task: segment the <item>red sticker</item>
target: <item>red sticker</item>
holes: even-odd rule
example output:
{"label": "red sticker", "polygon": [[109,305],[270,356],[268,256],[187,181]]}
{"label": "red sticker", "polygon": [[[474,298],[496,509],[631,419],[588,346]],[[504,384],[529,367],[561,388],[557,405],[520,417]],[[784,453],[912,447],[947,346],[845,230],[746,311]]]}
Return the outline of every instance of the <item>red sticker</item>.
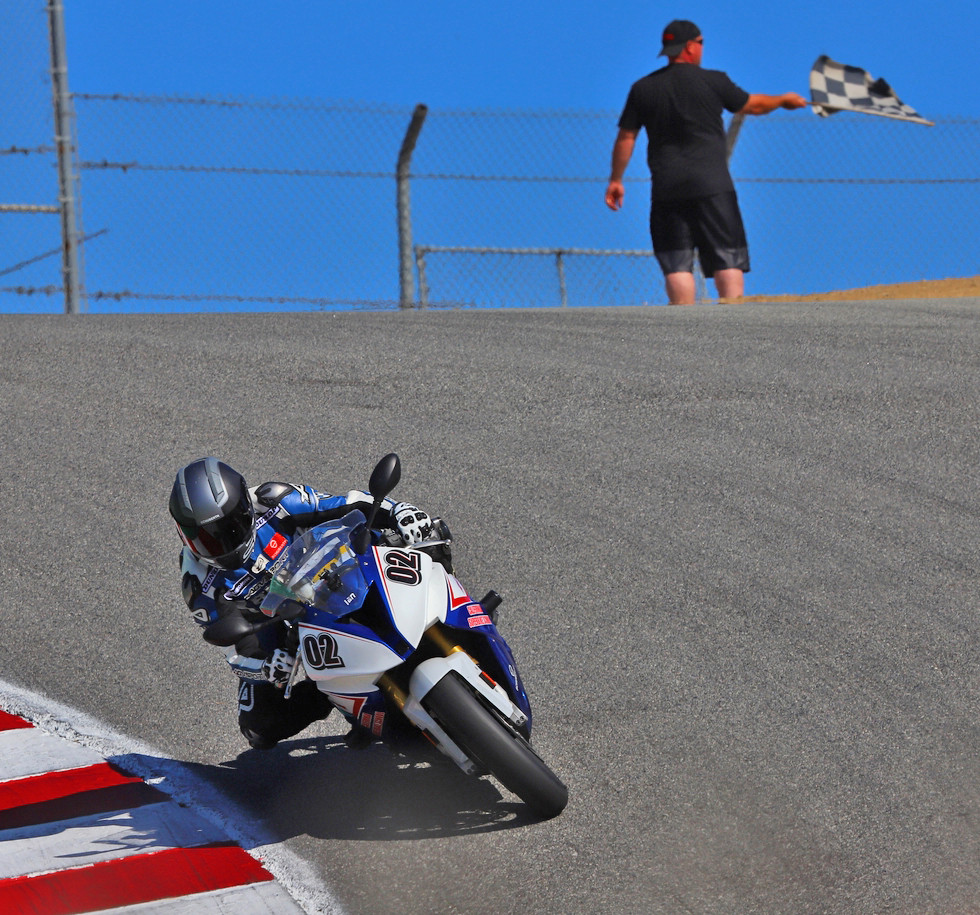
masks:
{"label": "red sticker", "polygon": [[280,533],[276,533],[265,548],[263,552],[271,559],[275,559],[282,551],[288,543],[287,538]]}

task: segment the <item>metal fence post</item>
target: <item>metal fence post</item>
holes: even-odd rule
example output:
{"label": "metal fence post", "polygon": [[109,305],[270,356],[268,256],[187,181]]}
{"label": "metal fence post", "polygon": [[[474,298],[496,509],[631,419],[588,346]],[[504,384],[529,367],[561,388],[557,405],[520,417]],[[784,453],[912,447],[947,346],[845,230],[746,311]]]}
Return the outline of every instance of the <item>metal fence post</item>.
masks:
{"label": "metal fence post", "polygon": [[424,309],[428,307],[429,299],[429,291],[426,273],[425,256],[427,248],[421,246],[416,246],[415,251],[415,255],[419,278],[419,306]]}
{"label": "metal fence post", "polygon": [[733,115],[726,132],[726,160],[730,163],[731,158],[737,138],[745,118],[745,113],[738,112]]}
{"label": "metal fence post", "polygon": [[566,307],[568,303],[564,259],[564,255],[566,252],[562,249],[557,249],[555,253],[556,255],[556,263],[559,281],[560,303],[560,307]]}
{"label": "metal fence post", "polygon": [[398,157],[396,173],[397,189],[397,207],[399,254],[400,308],[412,308],[415,300],[413,269],[413,247],[410,194],[410,172],[411,158],[428,110],[426,105],[420,103],[414,110],[409,126],[402,143]]}
{"label": "metal fence post", "polygon": [[59,199],[61,218],[63,278],[65,302],[65,313],[77,314],[79,310],[81,283],[79,261],[79,234],[77,225],[74,177],[72,171],[72,143],[71,100],[68,84],[66,48],[62,0],[48,0],[49,26],[52,84],[59,183]]}

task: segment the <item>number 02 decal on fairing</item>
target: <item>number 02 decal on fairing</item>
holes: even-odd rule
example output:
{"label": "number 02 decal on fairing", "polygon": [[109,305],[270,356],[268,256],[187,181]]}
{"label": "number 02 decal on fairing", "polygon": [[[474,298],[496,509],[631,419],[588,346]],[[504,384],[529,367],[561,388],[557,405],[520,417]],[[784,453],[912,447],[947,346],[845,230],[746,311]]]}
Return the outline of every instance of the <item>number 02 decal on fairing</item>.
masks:
{"label": "number 02 decal on fairing", "polygon": [[386,564],[384,574],[387,579],[393,582],[414,586],[421,582],[421,555],[417,552],[412,552],[392,549],[386,552],[384,557]]}
{"label": "number 02 decal on fairing", "polygon": [[315,669],[333,669],[345,666],[343,659],[340,657],[336,640],[329,633],[322,632],[316,635],[310,634],[305,636],[302,641],[303,651],[308,665]]}

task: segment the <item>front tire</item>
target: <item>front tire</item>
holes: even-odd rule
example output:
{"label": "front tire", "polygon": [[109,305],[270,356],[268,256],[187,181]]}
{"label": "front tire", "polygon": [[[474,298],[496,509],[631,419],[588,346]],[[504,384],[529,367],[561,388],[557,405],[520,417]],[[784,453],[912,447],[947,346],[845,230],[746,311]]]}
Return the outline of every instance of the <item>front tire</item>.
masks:
{"label": "front tire", "polygon": [[430,690],[423,701],[426,708],[466,753],[494,775],[509,790],[520,797],[525,803],[543,818],[556,817],[567,805],[568,789],[533,750],[525,739],[486,707],[456,673],[449,673]]}

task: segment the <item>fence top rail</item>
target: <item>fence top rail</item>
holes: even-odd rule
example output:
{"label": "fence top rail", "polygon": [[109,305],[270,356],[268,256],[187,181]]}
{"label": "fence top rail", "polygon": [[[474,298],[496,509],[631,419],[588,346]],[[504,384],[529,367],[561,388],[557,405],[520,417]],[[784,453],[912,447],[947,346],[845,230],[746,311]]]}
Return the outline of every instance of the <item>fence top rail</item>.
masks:
{"label": "fence top rail", "polygon": [[415,251],[417,255],[423,255],[429,253],[463,253],[486,254],[543,255],[603,256],[653,257],[653,252],[649,250],[572,248],[562,247],[526,248],[512,247],[415,245]]}

